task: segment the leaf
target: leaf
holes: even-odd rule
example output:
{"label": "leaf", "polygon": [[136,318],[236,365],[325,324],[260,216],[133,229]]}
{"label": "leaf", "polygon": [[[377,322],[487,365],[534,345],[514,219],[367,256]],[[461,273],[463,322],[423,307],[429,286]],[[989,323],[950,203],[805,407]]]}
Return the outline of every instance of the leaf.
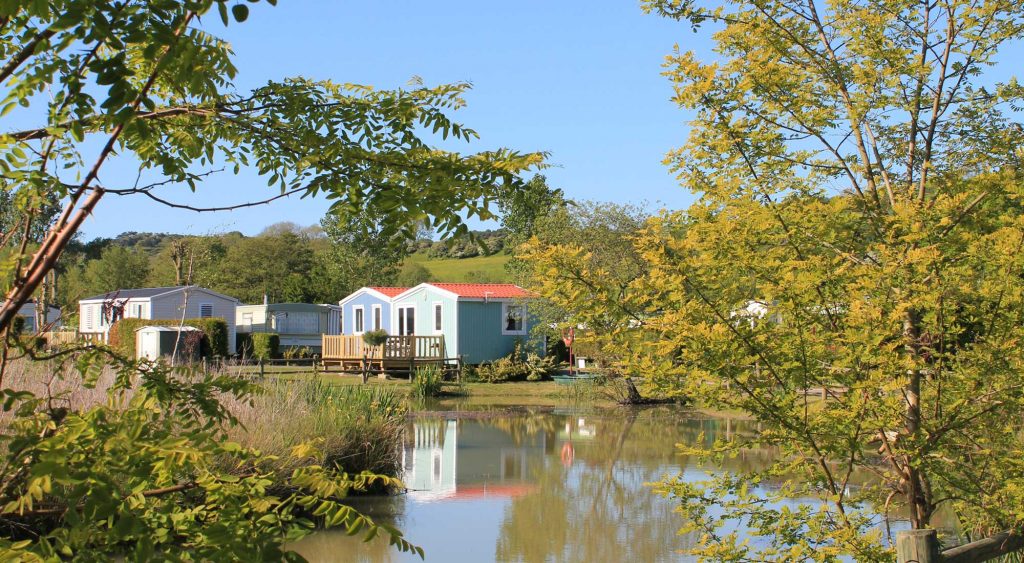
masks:
{"label": "leaf", "polygon": [[231,10],[235,20],[240,23],[244,22],[248,18],[249,12],[249,8],[244,4],[236,4],[232,6]]}

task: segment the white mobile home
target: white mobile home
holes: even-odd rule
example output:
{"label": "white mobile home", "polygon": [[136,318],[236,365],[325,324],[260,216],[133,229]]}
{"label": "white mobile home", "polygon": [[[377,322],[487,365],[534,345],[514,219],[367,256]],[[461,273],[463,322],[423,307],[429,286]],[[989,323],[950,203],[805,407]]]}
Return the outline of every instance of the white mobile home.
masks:
{"label": "white mobile home", "polygon": [[239,303],[237,299],[197,286],[177,286],[170,287],[123,289],[79,300],[79,333],[106,343],[110,327],[120,318],[134,318],[154,320],[174,320],[198,318],[220,318],[226,321],[228,334],[227,345],[230,356],[236,353],[235,320],[235,309]]}
{"label": "white mobile home", "polygon": [[238,334],[266,332],[277,333],[280,338],[280,347],[308,347],[316,352],[320,351],[323,335],[337,335],[341,333],[341,306],[329,304],[283,303],[257,305],[239,305],[236,310],[235,326]]}

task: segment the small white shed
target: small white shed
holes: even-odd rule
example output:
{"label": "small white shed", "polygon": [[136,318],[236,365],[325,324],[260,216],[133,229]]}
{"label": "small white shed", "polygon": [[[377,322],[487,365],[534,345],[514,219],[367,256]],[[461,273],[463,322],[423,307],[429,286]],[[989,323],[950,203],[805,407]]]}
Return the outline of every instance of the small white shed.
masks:
{"label": "small white shed", "polygon": [[185,362],[196,361],[200,358],[201,348],[202,331],[194,327],[188,326],[181,327],[155,326],[150,325],[139,328],[136,332],[136,358],[155,361],[160,358],[174,356],[175,362]]}

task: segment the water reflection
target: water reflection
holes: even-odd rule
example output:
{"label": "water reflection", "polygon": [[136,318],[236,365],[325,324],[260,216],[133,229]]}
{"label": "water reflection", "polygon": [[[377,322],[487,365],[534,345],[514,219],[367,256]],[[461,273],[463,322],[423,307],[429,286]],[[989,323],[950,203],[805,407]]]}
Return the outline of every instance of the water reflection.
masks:
{"label": "water reflection", "polygon": [[[377,519],[400,527],[412,541],[424,547],[428,561],[677,561],[692,538],[676,534],[681,524],[672,502],[653,495],[643,484],[682,472],[702,479],[704,471],[675,453],[675,444],[705,440],[709,445],[719,434],[753,431],[745,421],[696,417],[674,409],[665,408],[640,411],[574,412],[524,412],[518,415],[476,419],[423,419],[410,424],[403,459],[408,494],[390,498],[358,499],[357,506]],[[337,532],[321,532],[301,542],[296,548],[311,561],[410,561],[418,558],[393,552],[383,540],[366,543]],[[731,461],[739,471],[764,464],[775,454],[769,450],[754,450]]]}

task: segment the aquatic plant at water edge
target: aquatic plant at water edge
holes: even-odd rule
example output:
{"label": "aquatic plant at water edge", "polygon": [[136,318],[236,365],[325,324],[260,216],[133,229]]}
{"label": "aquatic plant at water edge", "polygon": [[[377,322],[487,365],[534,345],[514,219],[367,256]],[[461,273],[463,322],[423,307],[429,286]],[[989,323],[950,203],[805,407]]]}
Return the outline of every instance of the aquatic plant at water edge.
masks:
{"label": "aquatic plant at water edge", "polygon": [[436,397],[440,395],[444,384],[443,377],[443,372],[438,366],[432,365],[417,367],[412,374],[411,381],[412,395],[417,398],[423,398]]}

